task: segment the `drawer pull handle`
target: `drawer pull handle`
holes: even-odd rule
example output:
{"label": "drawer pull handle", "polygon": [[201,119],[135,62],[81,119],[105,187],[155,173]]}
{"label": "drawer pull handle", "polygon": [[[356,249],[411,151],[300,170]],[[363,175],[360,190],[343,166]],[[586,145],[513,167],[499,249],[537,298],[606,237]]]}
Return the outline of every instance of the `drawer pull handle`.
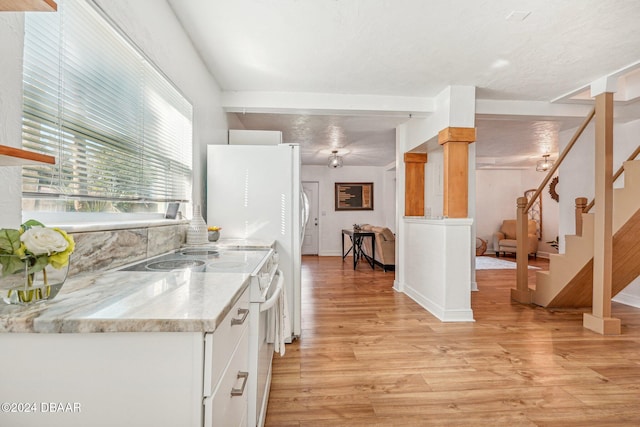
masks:
{"label": "drawer pull handle", "polygon": [[240,388],[232,388],[231,392],[231,396],[241,396],[245,393],[244,392],[247,382],[249,374],[248,372],[244,372],[240,371],[237,375],[237,379],[241,379],[243,380],[242,384]]}
{"label": "drawer pull handle", "polygon": [[241,315],[242,317],[238,319],[239,318],[232,318],[231,321],[231,325],[242,325],[245,321],[247,318],[249,314],[249,309],[239,308],[238,311],[238,315]]}

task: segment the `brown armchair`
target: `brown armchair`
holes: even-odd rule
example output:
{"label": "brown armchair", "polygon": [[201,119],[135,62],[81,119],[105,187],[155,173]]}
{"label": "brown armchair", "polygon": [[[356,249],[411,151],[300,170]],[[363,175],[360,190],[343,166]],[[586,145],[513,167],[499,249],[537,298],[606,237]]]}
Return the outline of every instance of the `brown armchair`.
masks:
{"label": "brown armchair", "polygon": [[[497,257],[499,257],[501,252],[506,255],[507,252],[516,253],[517,246],[516,233],[516,220],[504,220],[500,229],[501,230],[493,234],[493,247]],[[529,219],[528,224],[527,249],[527,253],[532,255],[537,256],[538,242],[536,231],[536,222]]]}

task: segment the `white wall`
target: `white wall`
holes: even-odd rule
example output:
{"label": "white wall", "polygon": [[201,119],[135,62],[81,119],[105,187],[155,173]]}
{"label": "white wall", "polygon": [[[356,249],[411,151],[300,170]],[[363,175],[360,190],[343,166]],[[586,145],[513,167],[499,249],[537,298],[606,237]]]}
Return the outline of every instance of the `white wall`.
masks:
{"label": "white wall", "polygon": [[[532,168],[531,170],[500,170],[484,169],[476,171],[476,228],[477,236],[487,241],[489,251],[493,250],[492,243],[493,233],[499,230],[503,220],[516,218],[517,198],[524,196],[525,191],[531,189],[537,189],[545,175],[536,171]],[[542,192],[542,217],[543,233],[539,245],[538,251],[540,255],[557,252],[547,242],[553,240],[558,234],[558,220],[559,204],[550,197],[547,185]]]}
{"label": "white wall", "polygon": [[384,223],[382,225],[392,230],[396,230],[396,185],[396,169],[395,164],[391,167],[385,167],[383,174],[383,201]]}
{"label": "white wall", "polygon": [[[538,253],[544,256],[549,253],[557,253],[557,250],[551,246],[548,242],[556,239],[559,235],[559,213],[560,207],[559,203],[552,199],[549,190],[549,185],[548,183],[542,191],[542,237],[539,242]],[[522,193],[527,190],[532,189],[537,189],[546,175],[547,174],[538,172],[532,167],[531,169],[522,171],[522,176],[523,188]]]}
{"label": "white wall", "polygon": [[520,170],[476,170],[476,229],[477,237],[484,239],[488,242],[488,249],[492,250],[492,237],[494,232],[498,231],[504,219],[516,219],[516,198],[523,196],[523,185]]}
{"label": "white wall", "polygon": [[[386,220],[391,215],[395,216],[395,209],[393,213],[387,212],[389,204],[385,203],[386,197],[384,193],[385,185],[385,167],[362,167],[350,166],[334,169],[323,166],[303,165],[301,169],[301,181],[319,181],[319,256],[336,256],[341,255],[341,229],[352,229],[354,223],[361,224],[367,223],[375,225],[394,224],[396,219]],[[339,182],[374,182],[374,211],[335,211],[335,202],[334,197],[335,185]],[[396,232],[391,226],[392,232]]]}
{"label": "white wall", "polygon": [[229,129],[233,129],[240,130],[245,129],[245,127],[243,123],[239,120],[238,115],[239,114],[233,113],[229,113],[231,114],[227,114],[228,125]]}
{"label": "white wall", "polygon": [[[593,199],[595,188],[594,176],[593,172],[595,160],[594,154],[595,144],[594,124],[592,122],[585,130],[559,168],[559,179],[557,190],[559,197],[559,233],[560,253],[564,253],[564,235],[575,235],[575,198],[580,197],[587,197],[589,201]],[[576,128],[559,133],[559,147],[560,151],[564,150],[568,143],[575,133]]]}
{"label": "white wall", "polygon": [[[21,148],[22,87],[22,65],[24,34],[24,13],[2,12],[0,16],[0,144],[17,148]],[[0,167],[0,179],[3,189],[0,198],[0,228],[16,228],[21,222],[21,188],[20,167]]]}

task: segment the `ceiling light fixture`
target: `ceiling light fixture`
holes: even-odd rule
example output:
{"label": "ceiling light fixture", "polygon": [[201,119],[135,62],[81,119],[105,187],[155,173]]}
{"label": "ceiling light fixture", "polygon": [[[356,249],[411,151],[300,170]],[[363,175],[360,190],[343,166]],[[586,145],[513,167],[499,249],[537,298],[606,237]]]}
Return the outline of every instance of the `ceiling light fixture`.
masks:
{"label": "ceiling light fixture", "polygon": [[331,155],[329,156],[328,161],[328,167],[331,168],[338,168],[343,166],[343,160],[342,156],[337,155],[338,151],[337,150],[333,150]]}
{"label": "ceiling light fixture", "polygon": [[536,167],[536,171],[542,172],[546,172],[547,171],[553,166],[554,162],[553,160],[549,160],[549,158],[550,154],[545,154],[542,156],[544,160],[541,160],[537,161]]}

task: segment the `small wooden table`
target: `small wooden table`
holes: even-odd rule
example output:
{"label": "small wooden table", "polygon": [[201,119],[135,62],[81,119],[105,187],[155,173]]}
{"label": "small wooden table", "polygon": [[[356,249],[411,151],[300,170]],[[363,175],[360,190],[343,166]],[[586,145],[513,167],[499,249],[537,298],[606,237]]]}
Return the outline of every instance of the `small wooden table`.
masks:
{"label": "small wooden table", "polygon": [[[375,268],[375,233],[371,231],[358,231],[350,229],[342,229],[342,257],[343,261],[348,254],[353,250],[353,267],[355,271],[359,258],[364,258],[374,270]],[[362,249],[363,240],[367,237],[371,238],[371,243],[372,253],[370,258]],[[351,242],[351,246],[345,254],[345,235],[349,237]]]}

